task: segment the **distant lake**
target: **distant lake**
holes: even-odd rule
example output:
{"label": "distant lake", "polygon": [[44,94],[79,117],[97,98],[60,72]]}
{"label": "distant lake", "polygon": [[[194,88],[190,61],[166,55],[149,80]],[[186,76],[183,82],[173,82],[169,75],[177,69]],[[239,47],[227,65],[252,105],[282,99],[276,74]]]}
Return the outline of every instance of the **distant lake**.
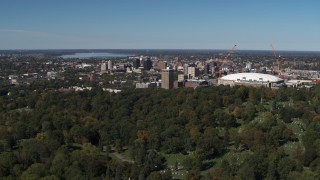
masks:
{"label": "distant lake", "polygon": [[109,58],[124,57],[131,56],[130,54],[126,54],[110,53],[74,53],[76,54],[63,55],[60,57],[65,58],[78,58],[82,59],[93,58]]}

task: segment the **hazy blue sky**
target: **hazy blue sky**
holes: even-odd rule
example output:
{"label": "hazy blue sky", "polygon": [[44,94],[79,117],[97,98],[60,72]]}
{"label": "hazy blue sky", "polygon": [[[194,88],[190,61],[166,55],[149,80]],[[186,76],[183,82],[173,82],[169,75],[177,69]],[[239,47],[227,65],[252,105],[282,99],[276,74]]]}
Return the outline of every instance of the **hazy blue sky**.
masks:
{"label": "hazy blue sky", "polygon": [[320,51],[320,0],[314,0],[5,0],[0,2],[0,49],[20,49],[85,48],[144,48],[151,49],[155,48],[178,49],[229,49],[236,43],[239,49],[261,49],[270,50],[270,42],[279,50],[313,50]]}

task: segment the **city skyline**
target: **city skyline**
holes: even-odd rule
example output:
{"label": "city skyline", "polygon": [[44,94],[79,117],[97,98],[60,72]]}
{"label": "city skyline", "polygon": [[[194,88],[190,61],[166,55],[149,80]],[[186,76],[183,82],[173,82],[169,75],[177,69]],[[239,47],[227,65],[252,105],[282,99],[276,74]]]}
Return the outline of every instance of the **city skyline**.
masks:
{"label": "city skyline", "polygon": [[148,1],[144,0],[134,1],[110,1],[106,2],[97,0],[91,1],[70,1],[66,2],[59,0],[50,2],[37,0],[23,1],[14,0],[2,2],[0,9],[0,49],[230,49],[233,44],[237,44],[239,50],[271,50],[270,43],[274,44],[277,50],[320,51],[319,45],[320,41],[320,26],[317,22],[320,16],[318,9],[320,2],[312,1],[285,0],[280,2],[273,0],[265,2],[258,2],[251,0],[247,0],[239,2],[230,0],[226,1],[193,1],[189,0],[181,2],[175,1]]}

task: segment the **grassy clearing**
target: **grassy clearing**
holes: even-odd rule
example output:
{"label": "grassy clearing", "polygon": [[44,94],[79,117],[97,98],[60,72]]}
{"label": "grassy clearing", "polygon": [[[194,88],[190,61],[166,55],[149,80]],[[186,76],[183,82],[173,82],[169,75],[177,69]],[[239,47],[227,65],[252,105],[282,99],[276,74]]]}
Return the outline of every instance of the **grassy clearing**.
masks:
{"label": "grassy clearing", "polygon": [[188,155],[184,155],[184,154],[179,153],[177,154],[161,154],[166,158],[168,166],[168,167],[173,168],[175,164],[176,160],[178,164],[178,167],[184,168],[182,167],[182,163],[186,158],[187,156],[188,158]]}
{"label": "grassy clearing", "polygon": [[286,125],[294,134],[297,137],[299,141],[297,142],[288,142],[282,146],[287,154],[292,155],[292,152],[300,145],[303,150],[304,148],[304,147],[302,143],[302,137],[306,128],[305,125],[301,119],[296,118],[294,119],[293,119],[292,123],[287,123]]}
{"label": "grassy clearing", "polygon": [[18,113],[27,112],[31,112],[34,110],[27,107],[25,107],[23,108],[15,109],[8,112],[11,113]]}
{"label": "grassy clearing", "polygon": [[117,158],[114,154],[110,153],[109,156],[111,159],[115,160],[119,160],[119,158]]}
{"label": "grassy clearing", "polygon": [[[285,144],[284,143],[283,147],[286,154],[292,155],[293,151],[300,145],[300,142],[289,142]],[[301,147],[303,147],[302,145]]]}
{"label": "grassy clearing", "polygon": [[248,156],[252,154],[252,152],[248,150],[247,151],[237,152],[229,152],[225,154],[225,155],[220,158],[216,159],[216,164],[219,165],[220,165],[223,160],[226,160],[231,163],[237,162],[235,163],[240,166],[246,159]]}
{"label": "grassy clearing", "polygon": [[177,179],[182,180],[186,179],[186,174],[187,176],[188,171],[184,170],[179,170],[177,171],[172,171],[172,173],[173,179]]}
{"label": "grassy clearing", "polygon": [[128,150],[126,150],[120,154],[126,159],[131,160],[132,160],[132,158],[130,154],[130,150],[126,149]]}
{"label": "grassy clearing", "polygon": [[267,111],[271,111],[272,109],[272,102],[266,102],[268,103],[264,103],[264,107]]}
{"label": "grassy clearing", "polygon": [[295,119],[297,118],[293,119],[293,122],[291,123],[286,124],[287,127],[291,130],[292,130],[295,135],[299,140],[301,143],[302,141],[302,135],[303,135],[306,128],[302,120],[300,119]]}
{"label": "grassy clearing", "polygon": [[[236,166],[241,166],[241,165],[246,159],[246,158],[252,154],[252,152],[248,150],[240,152],[235,152],[231,151],[220,157],[213,160],[215,164],[215,166],[220,166],[222,162],[222,161],[226,160],[227,161],[231,164],[234,164]],[[206,170],[201,172],[202,175],[206,175],[208,173],[213,170],[214,167],[212,167]]]}
{"label": "grassy clearing", "polygon": [[[187,172],[184,168],[182,164],[182,162],[190,155],[185,155],[180,153],[176,154],[163,154],[165,153],[161,154],[166,158],[168,168],[171,169],[173,178],[176,179],[186,179]],[[178,165],[178,170],[175,169],[175,165],[176,161]]]}

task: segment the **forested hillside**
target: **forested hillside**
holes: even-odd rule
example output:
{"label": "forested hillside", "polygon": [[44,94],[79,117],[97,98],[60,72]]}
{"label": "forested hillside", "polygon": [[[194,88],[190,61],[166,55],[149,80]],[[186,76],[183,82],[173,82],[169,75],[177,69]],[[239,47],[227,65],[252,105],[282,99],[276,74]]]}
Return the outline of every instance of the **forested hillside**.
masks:
{"label": "forested hillside", "polygon": [[220,86],[207,88],[166,90],[160,89],[126,90],[117,94],[104,92],[97,88],[90,91],[78,92],[65,92],[44,90],[30,91],[17,87],[9,90],[8,96],[5,89],[1,89],[0,104],[0,179],[41,179],[46,180],[65,179],[219,179],[320,179],[320,86],[316,86],[313,90],[283,88],[276,90],[261,88]]}

